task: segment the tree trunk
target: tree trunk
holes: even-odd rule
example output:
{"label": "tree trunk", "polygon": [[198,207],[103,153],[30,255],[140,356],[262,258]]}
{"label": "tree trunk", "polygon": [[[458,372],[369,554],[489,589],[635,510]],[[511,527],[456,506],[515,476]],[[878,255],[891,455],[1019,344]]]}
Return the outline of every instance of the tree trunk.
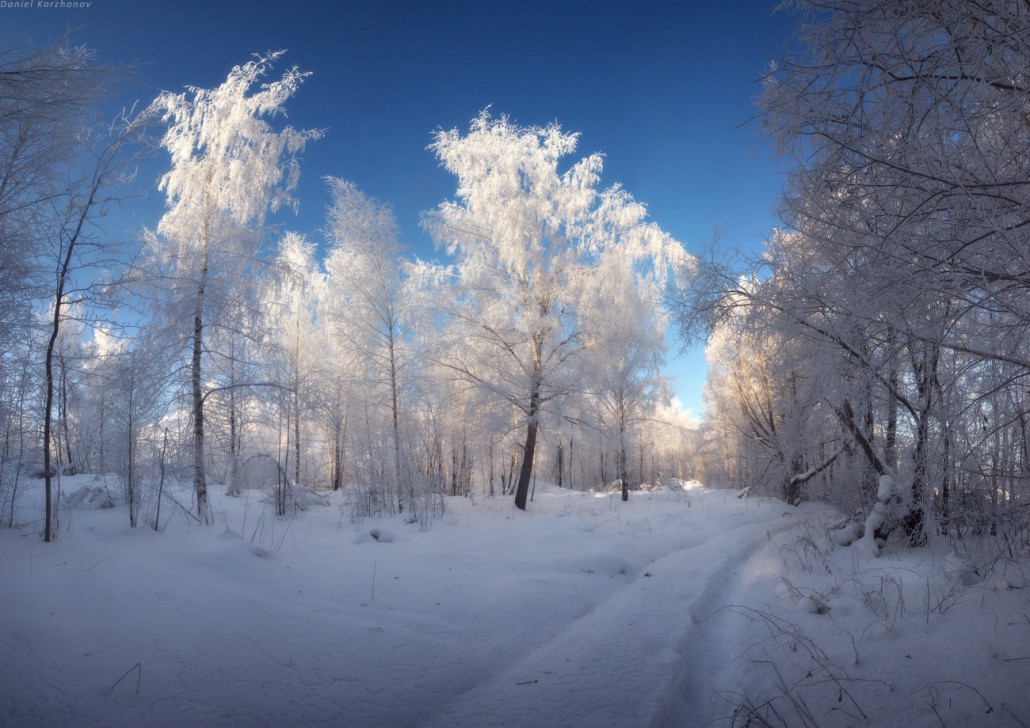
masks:
{"label": "tree trunk", "polygon": [[951,462],[952,436],[950,426],[945,426],[944,437],[944,450],[942,459],[943,465],[941,496],[941,517],[942,533],[946,533],[950,524],[951,514]]}
{"label": "tree trunk", "polygon": [[235,347],[232,353],[230,374],[229,405],[229,424],[230,428],[229,441],[229,472],[228,477],[229,481],[227,493],[232,496],[238,496],[241,491],[237,478],[239,451],[237,444],[237,430],[238,426],[237,415],[235,357]]}
{"label": "tree trunk", "polygon": [[333,426],[333,451],[332,474],[332,490],[337,491],[342,488],[343,478],[343,426],[340,418],[338,416]]}
{"label": "tree trunk", "polygon": [[916,429],[916,441],[913,455],[914,467],[912,486],[912,505],[911,509],[902,521],[902,525],[910,544],[914,546],[924,546],[927,542],[927,535],[925,531],[925,516],[924,497],[928,467],[926,450],[929,436],[928,425],[928,413],[922,411]]}
{"label": "tree trunk", "polygon": [[538,418],[540,402],[540,382],[534,381],[531,392],[527,423],[526,438],[523,450],[523,458],[520,469],[518,483],[515,496],[515,506],[521,510],[525,510],[530,486],[538,427]]}
{"label": "tree trunk", "polygon": [[[78,227],[70,239],[57,278],[57,288],[54,299],[54,310],[51,322],[51,328],[45,356],[45,385],[43,447],[45,490],[45,512],[44,542],[50,542],[57,536],[53,516],[54,506],[52,484],[51,442],[53,438],[53,418],[54,382],[53,361],[56,344],[60,330],[62,305],[65,285],[70,270],[75,244],[86,218],[85,211],[78,221]],[[92,195],[85,210],[89,210],[93,201]]]}
{"label": "tree trunk", "polygon": [[105,444],[106,438],[106,430],[105,425],[107,417],[106,408],[107,410],[107,392],[101,394],[99,406],[99,425],[98,448],[98,466],[100,472],[107,472],[106,463],[106,448]]}
{"label": "tree trunk", "polygon": [[557,447],[556,461],[557,459],[556,467],[557,485],[559,488],[563,487],[564,454],[564,447],[563,442],[560,438]]}
{"label": "tree trunk", "polygon": [[11,493],[11,507],[8,517],[8,527],[14,527],[15,506],[22,464],[24,459],[25,437],[25,405],[26,391],[28,387],[28,374],[29,362],[27,354],[23,364],[22,372],[19,379],[18,410],[18,424],[19,442],[17,464],[15,468],[14,482]]}
{"label": "tree trunk", "polygon": [[[393,455],[394,477],[397,489],[398,507],[399,512],[403,512],[401,472],[401,447],[399,425],[399,404],[397,371],[395,350],[396,346],[394,325],[391,318],[388,327],[388,339],[391,397],[391,406],[393,437]],[[409,502],[413,504],[414,495],[409,482],[407,490]]]}
{"label": "tree trunk", "polygon": [[909,542],[912,546],[922,546],[927,543],[925,498],[929,471],[930,418],[935,406],[934,394],[939,390],[938,376],[939,350],[938,346],[932,346],[931,352],[923,352],[922,361],[917,360],[914,352],[912,364],[921,401],[921,405],[916,426],[916,439],[913,456],[914,468],[911,492],[912,496],[912,507],[903,520],[902,525]]}
{"label": "tree trunk", "polygon": [[68,470],[68,475],[74,475],[76,471],[72,455],[72,444],[70,434],[68,407],[68,386],[67,365],[63,352],[58,354],[58,359],[60,367],[60,394],[61,424],[64,437],[64,441]]}
{"label": "tree trunk", "polygon": [[575,424],[571,429],[569,441],[568,470],[568,476],[567,481],[570,488],[574,488],[576,484],[574,467],[575,461]]}
{"label": "tree trunk", "polygon": [[[888,378],[887,407],[887,417],[885,438],[884,459],[888,467],[894,470],[897,466],[897,438],[898,416],[898,399],[894,392],[898,392],[899,378],[898,366],[896,362],[892,362]],[[892,326],[888,333],[888,346],[890,351],[896,351],[896,333]]]}
{"label": "tree trunk", "polygon": [[531,478],[538,426],[535,416],[531,416],[527,424],[526,438],[523,451],[523,458],[520,469],[518,483],[515,495],[515,506],[521,510],[526,510],[526,506]]}
{"label": "tree trunk", "polygon": [[206,479],[204,446],[205,442],[204,403],[202,392],[203,311],[203,305],[208,269],[208,260],[205,241],[205,251],[200,274],[194,318],[191,372],[193,414],[194,422],[194,485],[197,502],[198,517],[202,523],[207,524],[211,522]]}
{"label": "tree trunk", "polygon": [[287,490],[286,473],[283,463],[283,408],[287,409],[285,457],[286,457],[286,468],[289,464],[288,462],[290,447],[290,436],[289,403],[284,407],[281,399],[278,411],[277,443],[276,462],[277,471],[276,492],[276,515],[281,516],[286,515],[286,494]]}
{"label": "tree trunk", "polygon": [[871,444],[855,421],[853,410],[849,401],[845,400],[841,408],[834,411],[838,418],[852,436],[866,457],[867,461],[880,477],[892,473],[876,454]]}
{"label": "tree trunk", "polygon": [[165,480],[166,458],[168,439],[168,429],[166,426],[164,430],[162,444],[159,457],[159,478],[157,498],[157,503],[153,527],[153,531],[160,531],[160,525],[161,503],[163,495],[163,489]]}
{"label": "tree trunk", "polygon": [[51,334],[45,358],[45,375],[46,381],[44,411],[43,450],[43,464],[45,484],[45,513],[44,542],[51,542],[56,536],[54,529],[52,513],[54,508],[52,490],[51,458],[52,420],[52,410],[54,394],[53,369],[53,347],[59,331],[60,313],[60,292],[55,303],[55,309]]}
{"label": "tree trunk", "polygon": [[127,404],[127,446],[126,491],[127,503],[129,511],[130,528],[137,528],[137,514],[138,508],[134,466],[136,441],[134,409],[135,389],[134,382],[129,382],[129,396]]}
{"label": "tree trunk", "polygon": [[[301,476],[301,457],[300,404],[299,397],[296,387],[294,393],[294,419],[293,423],[294,437],[294,455],[295,459],[294,468],[294,483],[299,485]],[[299,386],[299,381],[294,384]]]}
{"label": "tree trunk", "polygon": [[294,371],[293,392],[294,418],[293,426],[294,432],[294,483],[299,485],[301,476],[301,449],[300,424],[301,418],[300,383],[300,311],[298,308],[295,330],[295,342],[293,367]]}
{"label": "tree trunk", "polygon": [[628,501],[629,489],[629,481],[627,457],[625,437],[626,433],[626,418],[625,406],[624,402],[620,399],[618,410],[619,416],[619,446],[617,467],[618,471],[618,476],[621,482],[621,496],[623,501]]}
{"label": "tree trunk", "polygon": [[495,489],[494,482],[495,474],[494,451],[494,441],[491,436],[489,440],[488,450],[489,472],[488,476],[489,488],[488,494],[491,498],[495,496]]}

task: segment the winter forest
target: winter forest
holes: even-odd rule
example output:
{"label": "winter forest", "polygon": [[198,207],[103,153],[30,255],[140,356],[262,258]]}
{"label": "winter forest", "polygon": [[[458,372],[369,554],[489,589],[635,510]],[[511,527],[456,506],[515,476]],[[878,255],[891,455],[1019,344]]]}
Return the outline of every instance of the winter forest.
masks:
{"label": "winter forest", "polygon": [[[190,564],[222,533],[283,561],[292,541],[317,527],[365,550],[420,544],[433,568],[473,571],[477,551],[560,565],[574,551],[570,580],[603,573],[607,582],[568,596],[549,576],[529,586],[512,566],[511,598],[470,596],[464,619],[487,645],[468,669],[507,676],[495,649],[542,661],[548,648],[601,665],[573,620],[610,639],[632,615],[667,608],[651,621],[656,646],[670,629],[683,647],[674,656],[643,641],[611,650],[636,698],[589,719],[593,698],[526,697],[582,684],[542,662],[538,676],[489,685],[452,671],[445,688],[424,685],[394,703],[430,706],[428,713],[289,714],[303,725],[526,725],[811,726],[862,725],[1030,725],[1030,612],[1025,595],[1030,536],[1030,6],[1021,0],[799,0],[785,4],[799,30],[762,76],[753,123],[776,147],[787,170],[777,226],[756,255],[724,242],[676,241],[628,189],[604,175],[604,155],[581,150],[578,134],[558,124],[527,125],[514,110],[486,108],[464,128],[427,130],[428,154],[454,179],[452,196],[419,214],[437,257],[423,260],[405,247],[391,202],[364,193],[361,179],[325,177],[321,228],[290,229],[298,179],[326,133],[287,113],[310,75],[279,50],[240,60],[217,86],[167,90],[111,117],[110,104],[131,76],[70,36],[49,46],[0,48],[0,580],[31,596],[32,553],[81,553],[102,548],[83,533],[102,510],[112,551],[172,542]],[[971,639],[1009,645],[968,657],[974,677],[922,678],[941,655],[919,652],[915,671],[888,668],[926,646],[901,626],[925,618],[926,644],[968,630]],[[663,364],[676,347],[704,346],[709,370],[703,420],[688,419],[675,407]],[[110,706],[83,687],[90,725],[139,715],[127,696],[157,658],[125,657],[103,687],[121,702]],[[140,176],[156,169],[162,210],[129,236],[112,235],[110,221],[134,207]],[[22,726],[76,715],[74,706],[22,704],[11,690],[0,709]],[[360,574],[362,608],[387,600],[380,554]],[[772,658],[731,661],[760,643],[796,661],[797,674],[769,669]],[[552,540],[552,530],[577,518],[588,541]],[[451,526],[472,531],[471,542],[428,541]],[[582,608],[544,606],[537,637],[530,598]],[[403,629],[427,630],[412,598]],[[312,560],[291,561],[299,590]],[[197,725],[230,723],[197,707]],[[664,593],[661,564],[682,576]],[[703,689],[691,681],[700,672],[724,681]],[[794,624],[830,616],[840,629]],[[579,680],[615,681],[597,667]],[[766,603],[771,597],[791,606],[787,618]],[[13,634],[32,639],[27,615]],[[141,724],[166,724],[157,708]],[[453,579],[422,570],[409,579]],[[681,609],[682,628],[661,624]],[[511,643],[485,636],[511,629]],[[777,564],[761,572],[766,547]],[[78,599],[70,584],[56,601]],[[398,680],[385,660],[381,680]]]}

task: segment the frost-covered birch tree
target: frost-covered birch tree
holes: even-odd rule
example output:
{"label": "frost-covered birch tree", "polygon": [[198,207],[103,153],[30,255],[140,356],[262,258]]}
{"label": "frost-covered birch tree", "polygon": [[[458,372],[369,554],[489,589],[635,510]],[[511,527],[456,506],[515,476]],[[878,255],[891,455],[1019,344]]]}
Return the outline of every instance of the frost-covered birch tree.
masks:
{"label": "frost-covered birch tree", "polygon": [[391,445],[390,464],[391,490],[397,509],[403,512],[405,502],[414,507],[413,484],[402,465],[402,389],[404,370],[412,358],[412,328],[416,320],[412,299],[406,296],[407,281],[396,221],[389,207],[367,196],[351,183],[335,178],[327,178],[332,200],[328,213],[327,232],[331,247],[325,263],[333,295],[336,333],[350,353],[349,359],[359,363],[358,371],[352,373],[363,383],[369,405],[388,412]]}
{"label": "frost-covered birch tree", "polygon": [[186,310],[179,310],[177,324],[188,327],[194,458],[194,484],[199,518],[210,522],[205,468],[204,365],[204,330],[213,321],[214,288],[223,287],[242,271],[255,252],[266,213],[294,203],[290,195],[299,178],[298,156],[308,141],[319,137],[320,132],[297,130],[289,126],[276,131],[268,119],[280,115],[307,75],[292,67],[278,81],[263,81],[283,52],[275,52],[234,67],[223,84],[213,89],[190,87],[183,93],[163,92],[149,107],[168,124],[160,145],[170,154],[171,168],[160,180],[160,188],[167,196],[167,209],[150,241],[155,260]]}
{"label": "frost-covered birch tree", "polygon": [[274,352],[266,352],[266,359],[271,371],[269,377],[289,400],[286,439],[287,445],[283,466],[297,484],[301,482],[305,418],[315,410],[316,391],[320,379],[325,376],[325,317],[318,304],[325,300],[321,290],[324,284],[315,259],[315,246],[302,235],[290,232],[285,234],[280,241],[278,254],[274,262],[271,289],[266,294],[264,309],[271,319],[270,330]]}
{"label": "frost-covered birch tree", "polygon": [[596,297],[586,295],[596,283],[596,266],[607,254],[636,256],[638,250],[653,255],[659,262],[684,261],[681,248],[645,219],[643,207],[618,187],[598,192],[603,158],[595,153],[561,170],[562,159],[575,151],[578,135],[564,132],[555,124],[545,127],[520,127],[503,117],[493,120],[486,111],[472,122],[468,134],[455,130],[438,132],[431,148],[444,167],[458,178],[456,198],[425,214],[424,223],[439,245],[455,258],[449,313],[453,324],[447,344],[446,363],[456,374],[520,412],[525,433],[514,504],[525,510],[543,408],[583,385],[581,354],[609,335],[595,318],[582,315]]}
{"label": "frost-covered birch tree", "polygon": [[[644,476],[641,468],[635,485],[630,473],[633,447],[637,427],[662,400],[668,398],[666,383],[658,374],[662,359],[663,343],[660,337],[656,340],[621,338],[602,350],[606,355],[606,365],[600,373],[597,392],[600,424],[613,435],[616,452],[616,471],[622,491],[622,500],[628,500],[629,492],[642,482]],[[656,327],[651,333],[661,333]]]}
{"label": "frost-covered birch tree", "polygon": [[[636,487],[630,474],[633,445],[645,446],[636,439],[641,421],[670,395],[660,372],[664,360],[667,317],[663,304],[664,274],[669,266],[666,257],[673,248],[667,238],[654,227],[642,226],[626,236],[625,231],[601,228],[594,235],[607,236],[611,241],[595,264],[591,284],[587,287],[580,317],[589,328],[605,332],[586,359],[585,386],[597,404],[599,425],[614,442],[616,475],[621,484],[622,500],[628,500],[629,491]],[[615,190],[602,194],[601,207],[618,204],[631,219],[644,220],[644,207],[624,197],[626,192]],[[643,468],[638,457],[638,485],[643,479]]]}

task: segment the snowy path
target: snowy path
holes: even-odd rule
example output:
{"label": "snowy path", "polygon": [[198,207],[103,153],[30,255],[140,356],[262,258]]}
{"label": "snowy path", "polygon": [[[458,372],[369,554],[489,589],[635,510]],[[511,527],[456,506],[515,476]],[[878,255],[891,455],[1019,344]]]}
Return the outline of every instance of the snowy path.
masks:
{"label": "snowy path", "polygon": [[794,526],[793,518],[781,516],[775,520],[744,524],[656,560],[644,575],[506,671],[454,700],[425,726],[555,726],[633,726],[688,725],[692,707],[683,701],[688,695],[707,702],[705,692],[682,689],[695,680],[687,671],[698,662],[687,655],[702,642],[705,650],[718,649],[719,635],[703,635],[708,617],[726,603],[722,600],[733,592],[736,574],[744,568],[750,556],[769,540],[769,534]]}

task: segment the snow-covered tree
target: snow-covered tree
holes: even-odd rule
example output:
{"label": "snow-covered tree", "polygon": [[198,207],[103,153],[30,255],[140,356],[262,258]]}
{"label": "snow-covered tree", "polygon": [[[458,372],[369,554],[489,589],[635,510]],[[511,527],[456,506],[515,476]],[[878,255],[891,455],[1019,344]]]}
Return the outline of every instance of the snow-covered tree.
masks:
{"label": "snow-covered tree", "polygon": [[100,270],[114,267],[106,257],[106,246],[97,233],[97,222],[112,201],[112,192],[125,177],[129,161],[124,154],[141,127],[141,117],[124,115],[111,124],[94,126],[97,106],[117,78],[117,71],[96,64],[92,51],[83,47],[72,47],[66,40],[49,48],[0,52],[0,240],[0,328],[8,338],[22,333],[34,318],[29,312],[35,305],[46,311],[42,427],[46,505],[44,540],[51,541],[55,536],[53,489],[51,485],[55,398],[60,394],[58,376],[67,372],[56,350],[68,308],[93,300],[102,284]]}
{"label": "snow-covered tree", "polygon": [[335,178],[327,178],[332,200],[328,211],[327,230],[330,248],[325,264],[332,296],[332,313],[338,337],[349,361],[356,362],[350,374],[361,383],[366,406],[388,413],[390,448],[390,490],[397,508],[403,512],[405,501],[414,508],[414,485],[402,462],[403,393],[405,371],[413,358],[412,335],[418,316],[408,290],[408,282],[396,222],[389,207],[367,196],[351,183]]}
{"label": "snow-covered tree", "polygon": [[268,379],[287,402],[286,451],[282,461],[284,469],[296,483],[301,483],[307,424],[317,409],[318,390],[327,368],[325,343],[327,324],[319,303],[326,301],[322,291],[324,282],[315,258],[315,246],[303,236],[293,232],[284,234],[280,242],[263,308],[270,319],[270,337],[264,359],[269,370]]}
{"label": "snow-covered tree", "polygon": [[646,219],[644,208],[618,187],[597,191],[603,160],[595,153],[561,171],[562,159],[575,151],[578,135],[563,132],[556,124],[545,127],[519,127],[506,118],[492,119],[486,111],[472,122],[468,133],[440,131],[431,147],[443,166],[458,177],[457,198],[425,214],[424,223],[439,245],[455,258],[449,315],[452,321],[446,361],[448,367],[492,397],[507,403],[521,414],[525,434],[514,503],[522,510],[526,507],[542,410],[582,385],[581,354],[609,336],[585,310],[600,297],[587,295],[595,289],[597,264],[608,255],[624,255],[640,260],[651,257],[665,276],[664,264],[683,261],[682,249]]}
{"label": "snow-covered tree", "polygon": [[295,67],[273,82],[262,81],[282,54],[277,51],[233,68],[224,83],[213,89],[191,87],[184,93],[163,92],[149,107],[168,124],[161,145],[170,154],[171,168],[161,179],[160,188],[167,196],[167,210],[149,241],[155,263],[171,283],[173,294],[167,303],[176,302],[173,326],[188,327],[194,454],[194,483],[199,517],[210,522],[205,467],[205,399],[203,370],[205,327],[215,321],[219,294],[236,282],[255,252],[266,213],[293,203],[290,193],[299,179],[298,156],[308,141],[319,136],[319,132],[297,130],[289,126],[276,131],[265,117],[279,116],[306,76]]}
{"label": "snow-covered tree", "polygon": [[631,254],[621,246],[613,245],[597,262],[588,305],[583,307],[581,318],[589,322],[590,328],[607,332],[589,352],[585,383],[598,409],[598,424],[614,443],[616,476],[621,485],[623,500],[628,500],[629,491],[644,481],[642,455],[638,460],[636,485],[630,475],[633,449],[643,452],[645,444],[640,438],[640,426],[669,396],[667,383],[660,373],[664,361],[666,317],[662,304],[663,287],[654,264],[642,266],[641,256]]}
{"label": "snow-covered tree", "polygon": [[[933,482],[949,470],[953,425],[947,403],[960,401],[966,384],[953,373],[1000,366],[1016,368],[1004,389],[1030,377],[1026,332],[1030,311],[1026,304],[1030,245],[1026,232],[1030,160],[1015,151],[1030,143],[1026,118],[1030,108],[1030,16],[1019,3],[995,2],[975,4],[954,0],[930,4],[910,0],[798,3],[809,19],[799,51],[771,69],[762,101],[767,126],[786,150],[802,154],[805,161],[793,174],[784,216],[835,279],[855,294],[849,301],[832,295],[837,343],[851,342],[849,355],[873,376],[879,389],[907,422],[887,426],[895,438],[902,428],[909,432],[906,491],[913,505],[903,524],[913,542],[925,541]],[[875,433],[844,407],[843,420],[860,445]],[[866,346],[844,336],[845,312]],[[893,464],[869,458],[875,470],[892,470]]]}
{"label": "snow-covered tree", "polygon": [[[883,477],[895,483],[887,492],[894,515],[875,521],[879,537],[895,527],[913,544],[924,544],[933,527],[950,528],[955,488],[986,494],[995,504],[1027,497],[1016,483],[1025,478],[1027,441],[1018,401],[1030,375],[1027,292],[1030,160],[1018,150],[1029,144],[1030,15],[1020,3],[898,0],[801,1],[788,4],[805,15],[799,43],[770,70],[760,103],[767,131],[797,160],[783,208],[786,231],[772,235],[762,259],[751,262],[745,286],[723,266],[707,264],[678,314],[686,333],[729,326],[734,333],[722,342],[727,370],[715,374],[719,400],[740,407],[751,445],[788,461],[802,454],[789,483],[822,464],[813,438],[798,434],[831,415],[844,438],[844,451],[825,473],[861,466],[850,480],[865,510],[878,510]],[[800,426],[785,442],[783,426],[795,417],[784,393],[803,393]],[[1001,463],[991,452],[1000,441],[1008,442],[1012,454],[997,471],[983,463]],[[797,388],[791,387],[791,367],[804,360]],[[767,376],[770,386],[750,386]],[[1007,425],[993,416],[1007,411]],[[776,438],[766,436],[777,421]]]}
{"label": "snow-covered tree", "polygon": [[52,223],[70,189],[70,173],[83,154],[83,132],[95,115],[94,106],[109,89],[116,74],[97,63],[93,50],[72,44],[67,37],[46,48],[7,48],[0,50],[0,241],[0,328],[6,341],[33,320],[32,307],[37,301],[35,282],[41,271],[38,265],[48,239],[53,238]]}

